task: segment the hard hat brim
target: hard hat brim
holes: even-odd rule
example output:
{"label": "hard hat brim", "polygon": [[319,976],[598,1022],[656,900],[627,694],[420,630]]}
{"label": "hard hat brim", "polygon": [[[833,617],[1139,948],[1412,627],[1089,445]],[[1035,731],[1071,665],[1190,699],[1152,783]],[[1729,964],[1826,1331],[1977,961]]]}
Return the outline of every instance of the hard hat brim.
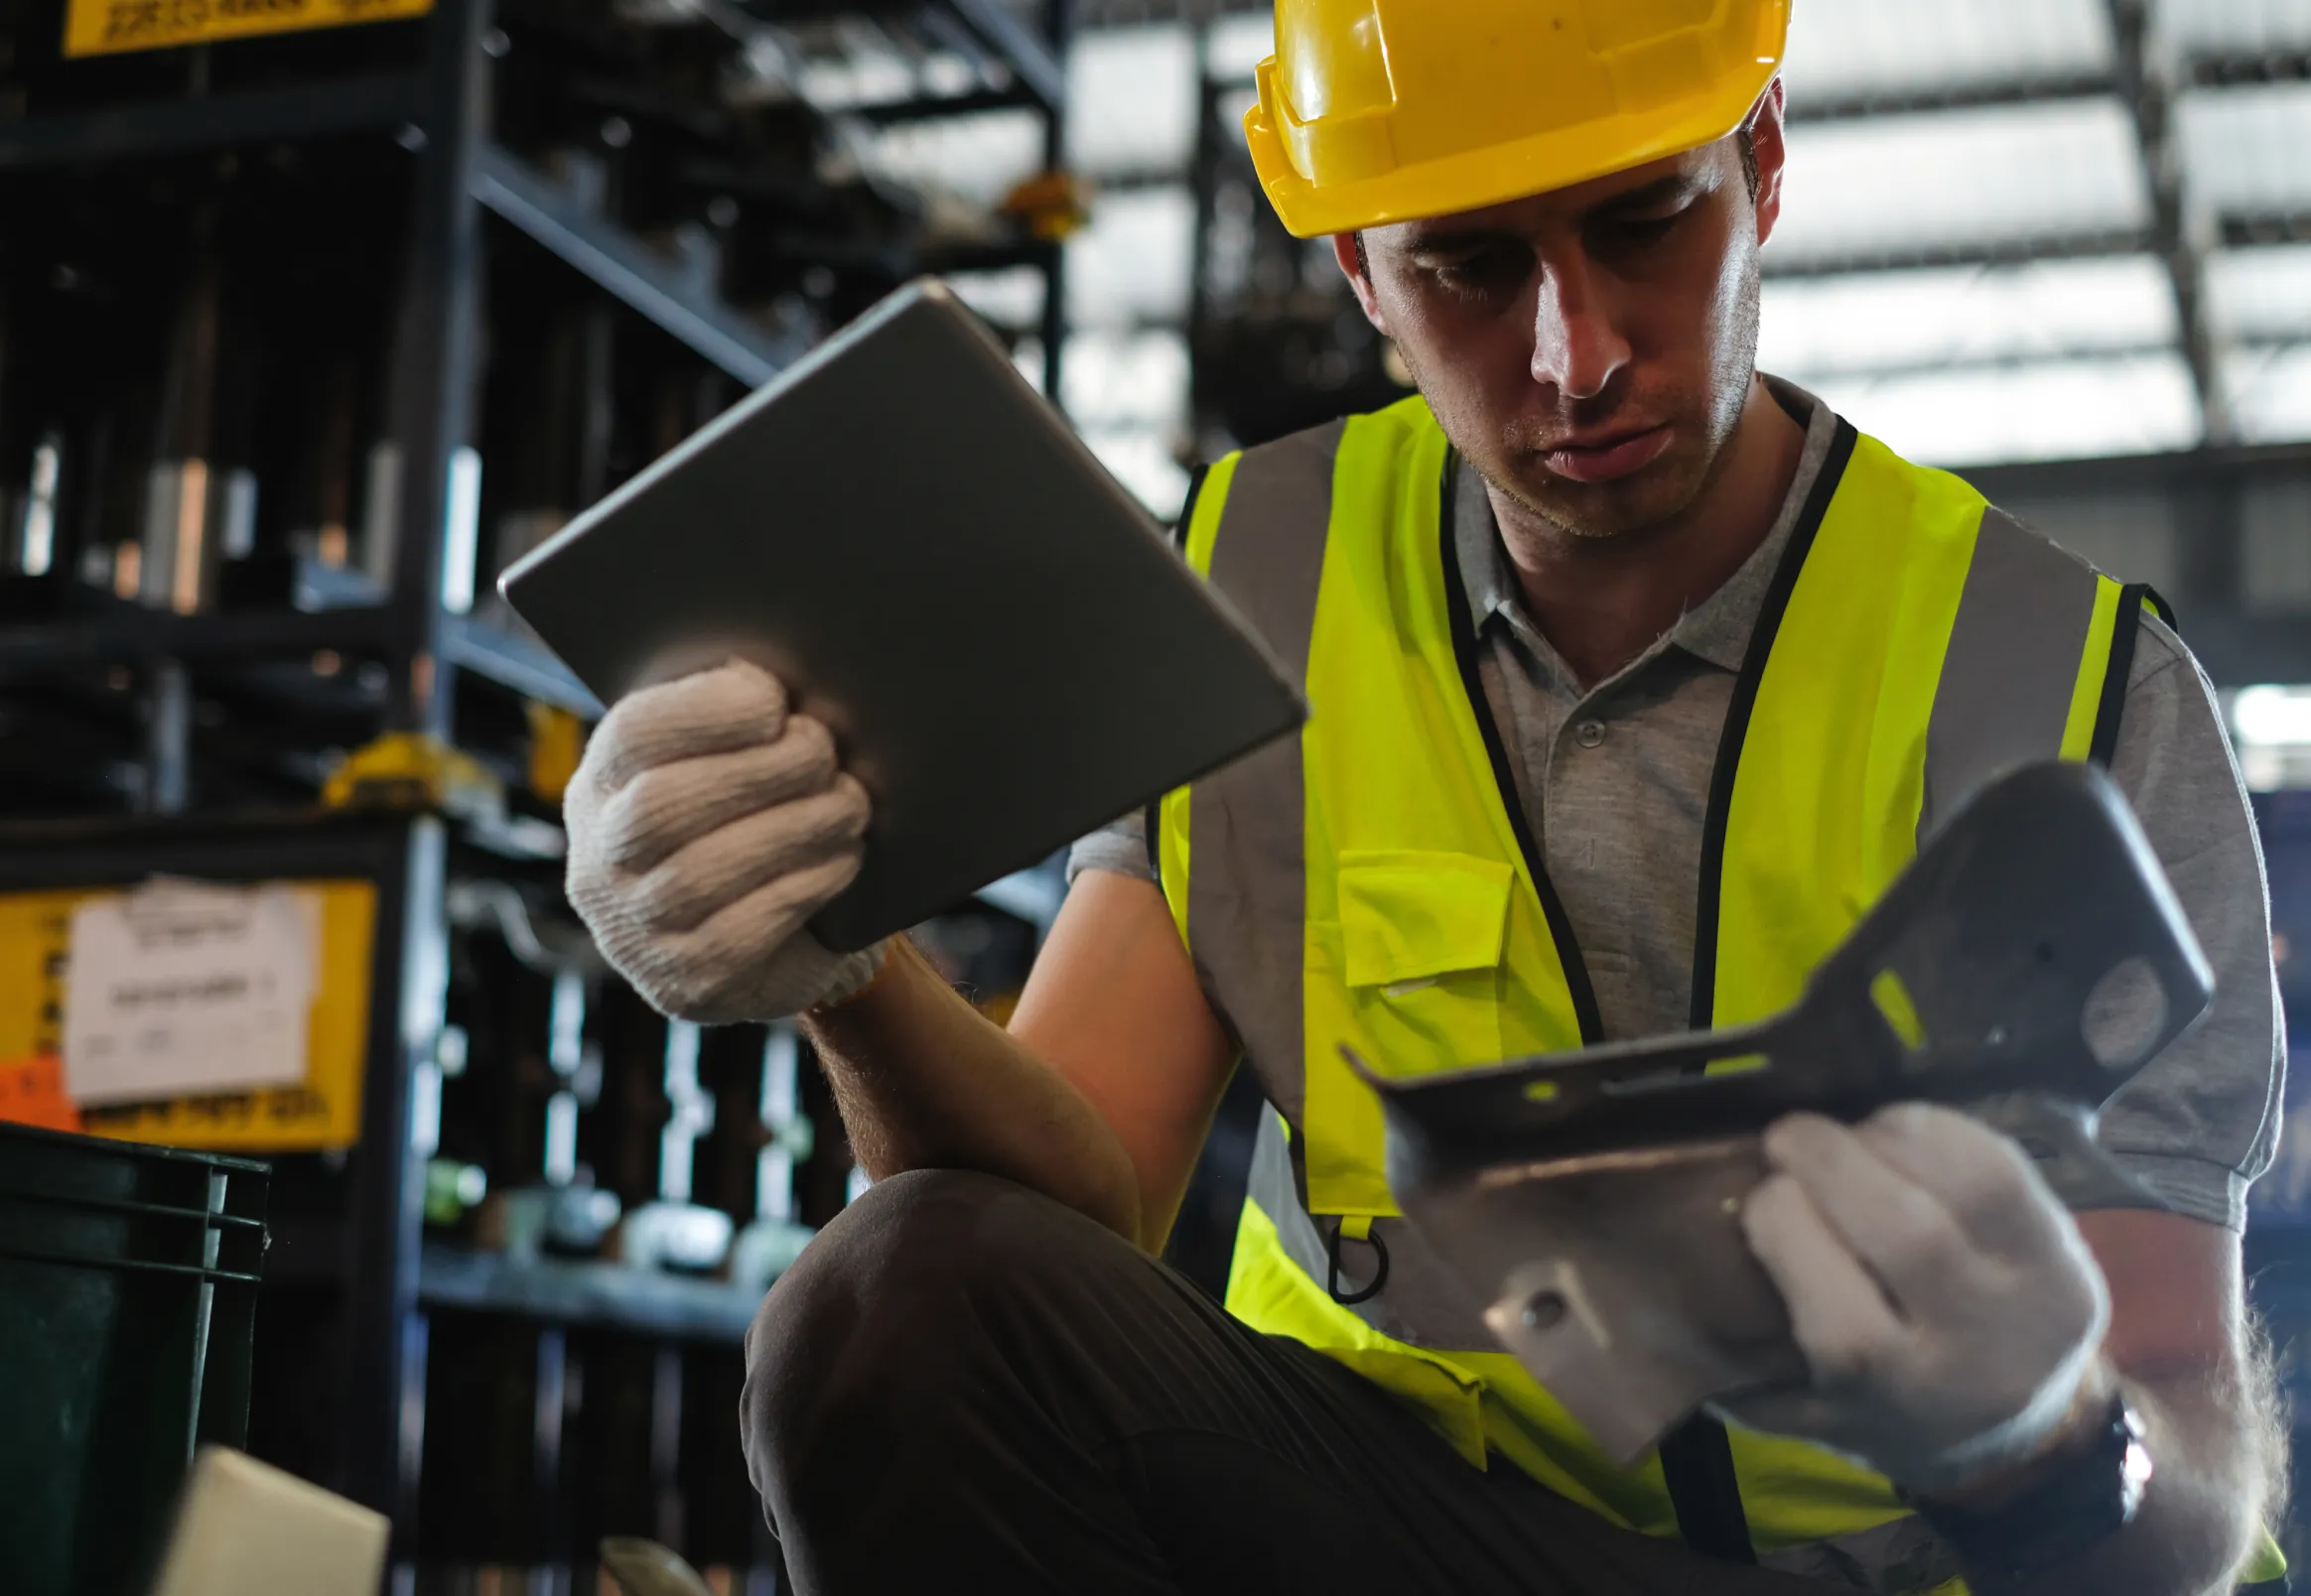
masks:
{"label": "hard hat brim", "polygon": [[1294,237],[1311,238],[1471,210],[1571,187],[1701,148],[1740,130],[1781,67],[1777,60],[1759,60],[1753,71],[1727,77],[1665,117],[1659,108],[1612,117],[1396,170],[1362,181],[1318,187],[1299,175],[1263,99],[1248,110],[1243,123],[1255,167],[1276,213]]}

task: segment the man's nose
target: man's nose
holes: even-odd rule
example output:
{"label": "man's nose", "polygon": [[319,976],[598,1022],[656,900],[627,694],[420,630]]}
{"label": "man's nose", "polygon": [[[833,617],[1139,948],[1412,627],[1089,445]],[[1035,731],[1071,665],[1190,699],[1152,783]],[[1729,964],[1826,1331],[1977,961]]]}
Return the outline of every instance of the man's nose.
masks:
{"label": "man's nose", "polygon": [[1633,353],[1618,328],[1585,260],[1573,252],[1568,260],[1545,262],[1539,287],[1531,374],[1536,382],[1557,389],[1563,399],[1578,402],[1597,398]]}

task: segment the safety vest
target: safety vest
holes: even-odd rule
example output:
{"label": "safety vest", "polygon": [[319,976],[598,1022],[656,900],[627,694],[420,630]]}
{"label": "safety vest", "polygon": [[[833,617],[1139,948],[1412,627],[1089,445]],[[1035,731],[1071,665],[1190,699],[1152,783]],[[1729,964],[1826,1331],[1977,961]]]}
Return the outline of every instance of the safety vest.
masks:
{"label": "safety vest", "polygon": [[[1507,1353],[1403,1220],[1384,1179],[1382,1111],[1339,1058],[1342,1042],[1383,1071],[1418,1074],[1598,1043],[1603,1032],[1576,939],[1549,881],[1481,689],[1449,503],[1460,469],[1427,405],[1418,398],[1220,461],[1204,478],[1184,523],[1186,555],[1301,677],[1312,714],[1302,733],[1162,799],[1155,832],[1159,879],[1206,991],[1238,1036],[1268,1098],[1226,1302],[1251,1327],[1304,1341],[1408,1400],[1474,1466],[1497,1454],[1563,1496],[1637,1530],[1670,1535],[1711,1486],[1709,1460],[1674,1494],[1659,1459],[1620,1468]],[[2144,591],[2120,587],[1996,511],[1961,478],[1910,465],[1842,423],[1771,586],[1731,701],[1704,823],[1691,1023],[1700,1029],[1777,1012],[1916,854],[1919,838],[1991,774],[2025,760],[2109,753]],[[1956,1567],[1884,1479],[1809,1443],[1738,1430],[1715,1443],[1717,1479],[1762,1560],[1795,1570],[1862,1572],[1883,1590],[1932,1587]]]}

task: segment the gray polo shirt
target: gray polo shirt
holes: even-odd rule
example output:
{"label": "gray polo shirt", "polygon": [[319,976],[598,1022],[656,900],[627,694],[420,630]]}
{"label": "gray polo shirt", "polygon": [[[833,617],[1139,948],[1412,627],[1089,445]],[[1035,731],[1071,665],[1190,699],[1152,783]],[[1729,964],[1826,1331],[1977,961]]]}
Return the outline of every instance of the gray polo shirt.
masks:
{"label": "gray polo shirt", "polygon": [[[1773,532],[1732,578],[1612,678],[1585,689],[1530,618],[1481,481],[1471,471],[1458,493],[1457,552],[1481,649],[1479,668],[1528,818],[1590,973],[1606,1035],[1625,1038],[1687,1028],[1702,825],[1718,742],[1739,670],[1769,584],[1835,432],[1831,409],[1797,388],[1770,378],[1776,399],[1809,429],[1801,466]],[[2146,615],[2132,665],[2112,769],[2166,869],[2216,972],[2219,990],[2209,1018],[2144,1069],[2106,1110],[2101,1140],[2179,1213],[2242,1230],[2247,1185],[2270,1164],[2277,1132],[2284,1054],[2259,843],[2208,679],[2171,629]],[[1130,816],[1079,843],[1069,876],[1091,867],[1152,879],[1143,816]]]}

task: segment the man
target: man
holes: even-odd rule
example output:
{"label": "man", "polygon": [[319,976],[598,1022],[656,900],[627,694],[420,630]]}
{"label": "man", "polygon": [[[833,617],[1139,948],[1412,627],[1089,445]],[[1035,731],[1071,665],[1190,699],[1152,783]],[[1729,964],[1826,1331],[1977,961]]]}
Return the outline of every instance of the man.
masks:
{"label": "man", "polygon": [[[1907,466],[1799,391],[1755,375],[1759,253],[1782,209],[1785,0],[1546,5],[1526,0],[1286,0],[1249,132],[1271,197],[1296,233],[1329,234],[1368,317],[1406,355],[1422,399],[1221,462],[1184,519],[1186,552],[1303,675],[1315,715],[1304,733],[1081,846],[1077,880],[1008,1034],[976,1016],[903,942],[836,959],[801,927],[854,872],[869,806],[823,728],[787,713],[776,682],[736,664],[635,696],[605,720],[570,799],[572,895],[613,961],[666,1011],[710,1022],[804,1014],[874,1187],[775,1289],[750,1338],[745,1444],[799,1590],[1710,1592],[2069,1590],[2183,1596],[2276,1573],[2256,1530],[2276,1450],[2240,1301],[2243,1192],[2272,1148],[2279,1050],[2258,850],[2204,677],[2140,600],[1999,516],[1956,479]],[[1971,787],[2017,758],[2102,756],[2137,809],[2219,973],[2217,1012],[2143,1072],[2108,1113],[2104,1141],[2168,1209],[2069,1215],[2014,1145],[1958,1114],[1910,1105],[1854,1129],[1801,1116],[1775,1127],[1742,1229],[1787,1302],[1811,1385],[1734,1400],[1623,1470],[1489,1339],[1398,1217],[1380,1173],[1377,1109],[1332,1057],[1340,1040],[1406,1073],[1757,1015],[1778,1007]],[[1241,1056],[1272,1100],[1223,1313],[1156,1262],[1223,1088]]]}

